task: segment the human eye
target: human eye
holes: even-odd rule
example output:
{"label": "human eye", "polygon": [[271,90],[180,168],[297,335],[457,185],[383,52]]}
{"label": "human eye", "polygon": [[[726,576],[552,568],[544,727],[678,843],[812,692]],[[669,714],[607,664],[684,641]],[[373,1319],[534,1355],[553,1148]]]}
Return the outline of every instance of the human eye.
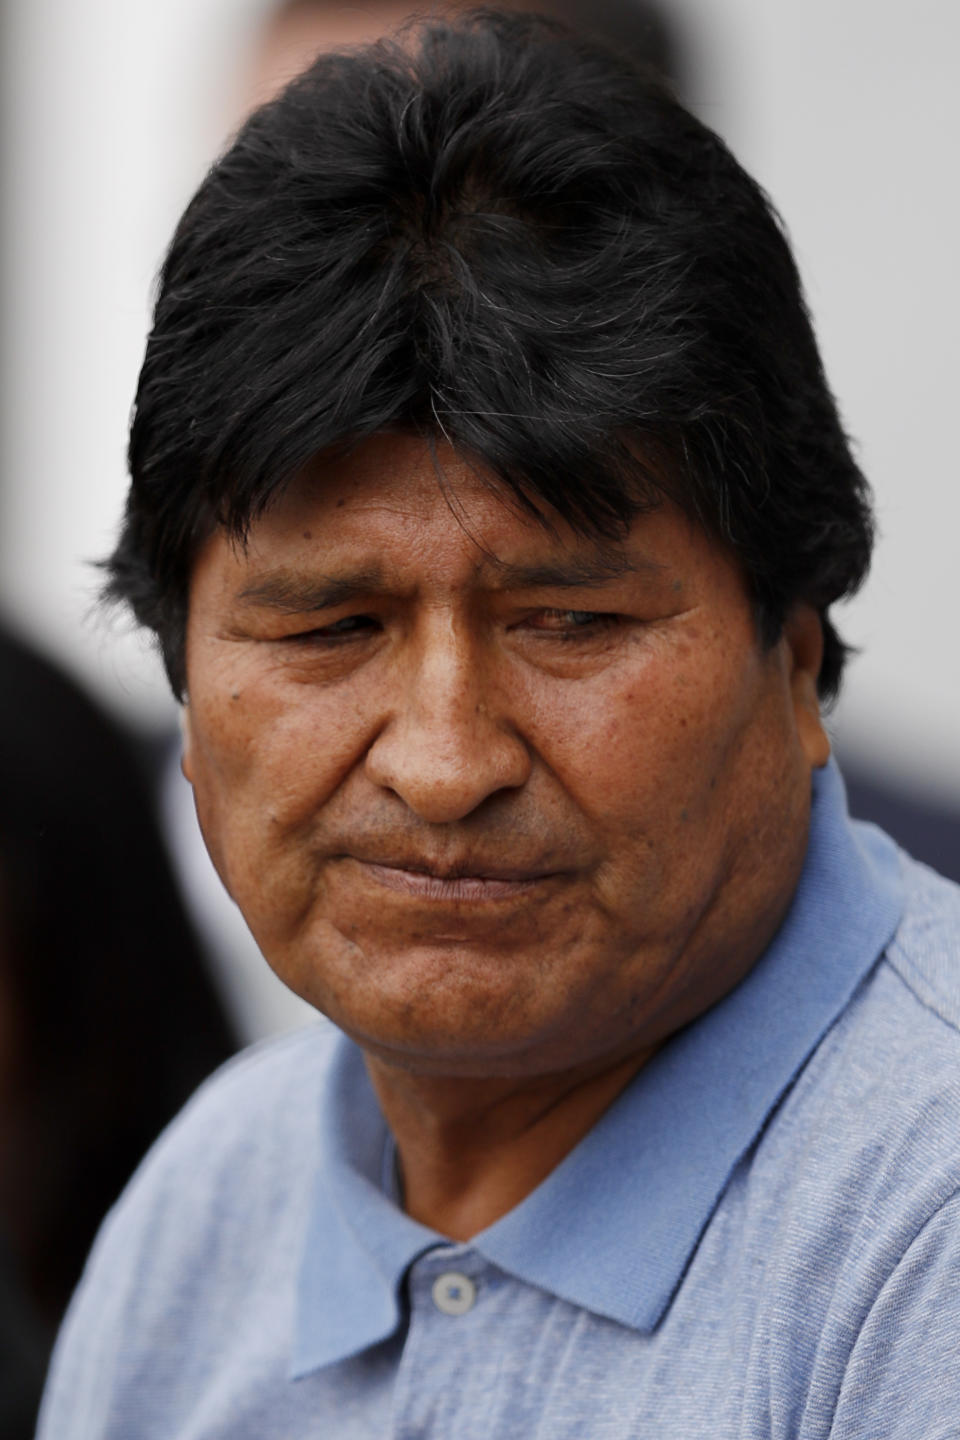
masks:
{"label": "human eye", "polygon": [[534,631],[562,641],[598,636],[616,627],[622,618],[614,613],[579,610],[544,609],[529,617],[528,624]]}
{"label": "human eye", "polygon": [[333,647],[365,638],[379,630],[380,626],[373,616],[361,615],[349,615],[325,625],[291,633],[284,638],[289,642],[299,646]]}

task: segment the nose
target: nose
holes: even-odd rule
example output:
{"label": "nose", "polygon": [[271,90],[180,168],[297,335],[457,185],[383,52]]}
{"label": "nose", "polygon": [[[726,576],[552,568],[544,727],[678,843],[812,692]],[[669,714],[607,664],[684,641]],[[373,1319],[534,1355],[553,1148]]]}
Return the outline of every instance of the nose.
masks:
{"label": "nose", "polygon": [[397,690],[386,721],[366,755],[366,773],[376,784],[395,793],[424,822],[442,824],[462,820],[499,791],[522,788],[530,773],[532,755],[510,718],[494,673],[496,667],[468,637],[457,634],[452,625],[439,623],[413,648],[407,664],[398,667]]}

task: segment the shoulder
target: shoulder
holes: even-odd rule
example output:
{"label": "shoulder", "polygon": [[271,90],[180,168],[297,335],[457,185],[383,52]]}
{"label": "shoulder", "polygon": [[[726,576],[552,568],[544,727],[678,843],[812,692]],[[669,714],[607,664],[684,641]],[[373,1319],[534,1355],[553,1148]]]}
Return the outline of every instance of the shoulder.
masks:
{"label": "shoulder", "polygon": [[804,1066],[778,1110],[756,1157],[765,1180],[774,1185],[809,1256],[817,1254],[824,1276],[844,1257],[861,1256],[863,1280],[888,1274],[942,1208],[955,1203],[960,1181],[960,888],[900,852],[904,905],[899,925],[884,952]]}
{"label": "shoulder", "polygon": [[167,1254],[189,1243],[202,1243],[205,1227],[231,1221],[257,1227],[265,1209],[276,1217],[305,1205],[317,1161],[318,1105],[336,1038],[331,1028],[319,1023],[241,1052],[209,1078],[152,1147],[107,1221],[92,1257],[106,1244],[116,1248],[128,1239],[139,1245],[144,1228],[149,1228],[152,1248]]}
{"label": "shoulder", "polygon": [[130,1414],[150,1396],[158,1411],[186,1414],[197,1395],[213,1382],[227,1352],[245,1356],[246,1373],[277,1382],[289,1355],[298,1270],[319,1161],[319,1109],[326,1073],[336,1046],[336,1032],[320,1023],[239,1054],[206,1082],[153,1147],[103,1225],[57,1343],[40,1434],[61,1437],[126,1434]]}
{"label": "shoulder", "polygon": [[[960,1319],[960,889],[901,854],[904,907],[899,925],[884,952],[806,1062],[732,1182],[720,1216],[743,1223],[744,1247],[763,1282],[758,1290],[759,1380],[788,1412],[806,1405],[808,1417],[832,1417],[830,1433],[843,1436],[935,1434],[956,1401],[956,1389],[945,1384]],[[729,1248],[737,1231],[724,1227],[720,1237]]]}
{"label": "shoulder", "polygon": [[918,1001],[956,1033],[960,1033],[960,886],[901,852],[901,863],[905,896],[904,916],[885,958]]}
{"label": "shoulder", "polygon": [[[140,1211],[153,1195],[173,1187],[195,1211],[220,1196],[225,1199],[242,1175],[251,1179],[255,1190],[285,1187],[291,1178],[290,1172],[314,1154],[318,1101],[336,1040],[334,1031],[319,1023],[244,1050],[217,1070],[198,1090],[150,1150],[109,1218],[112,1226],[124,1213]],[[189,1176],[190,1186],[181,1187],[183,1177]]]}
{"label": "shoulder", "polygon": [[149,1167],[164,1162],[192,1146],[214,1144],[216,1152],[229,1151],[240,1141],[267,1142],[279,1123],[284,1132],[313,1122],[318,1094],[340,1035],[331,1025],[320,1019],[316,1023],[250,1046],[219,1067],[197,1090],[146,1157]]}
{"label": "shoulder", "polygon": [[912,1146],[927,1147],[933,1173],[942,1168],[960,1185],[960,887],[900,851],[899,857],[904,897],[902,919],[879,962],[837,1027],[837,1048],[848,1064],[852,1097],[872,1117],[879,1133],[899,1134],[908,1129]]}
{"label": "shoulder", "polygon": [[815,1053],[797,1087],[821,1109],[818,1125],[833,1117],[827,1132],[841,1135],[849,1152],[863,1162],[865,1178],[876,1179],[879,1154],[912,1156],[932,1205],[949,1197],[960,1183],[960,887],[899,851],[903,909],[899,924],[881,957]]}
{"label": "shoulder", "polygon": [[871,1254],[879,1277],[904,1256],[915,1238],[960,1188],[960,888],[900,852],[897,858],[904,906],[896,931],[839,1016],[817,1045],[775,1112],[753,1160],[754,1173],[786,1209],[808,1255],[818,1255],[825,1276],[842,1257]]}

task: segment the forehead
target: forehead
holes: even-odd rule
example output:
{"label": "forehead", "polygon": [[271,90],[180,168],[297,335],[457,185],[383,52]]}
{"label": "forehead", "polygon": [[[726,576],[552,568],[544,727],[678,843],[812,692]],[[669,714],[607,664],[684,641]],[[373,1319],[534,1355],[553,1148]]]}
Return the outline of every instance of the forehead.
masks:
{"label": "forehead", "polygon": [[364,575],[371,588],[429,588],[479,586],[495,589],[602,584],[632,574],[651,582],[671,575],[706,581],[722,576],[729,582],[733,562],[669,500],[642,515],[616,540],[579,534],[558,514],[534,515],[500,482],[449,447],[413,436],[380,434],[346,454],[319,457],[306,467],[252,525],[245,543],[230,544],[218,530],[202,550],[194,572],[194,598],[199,577],[217,571],[224,593],[229,587],[241,598],[257,599],[268,592],[276,603],[288,584],[292,603],[300,578],[322,571],[327,577]]}
{"label": "forehead", "polygon": [[382,552],[383,564],[446,565],[455,555],[469,568],[484,574],[523,556],[571,553],[605,555],[612,561],[618,545],[580,536],[558,515],[541,518],[531,513],[504,484],[445,444],[432,444],[416,436],[383,434],[371,438],[346,455],[319,457],[301,472],[265,514],[252,537],[254,551],[291,552],[312,546],[327,551],[373,547]]}

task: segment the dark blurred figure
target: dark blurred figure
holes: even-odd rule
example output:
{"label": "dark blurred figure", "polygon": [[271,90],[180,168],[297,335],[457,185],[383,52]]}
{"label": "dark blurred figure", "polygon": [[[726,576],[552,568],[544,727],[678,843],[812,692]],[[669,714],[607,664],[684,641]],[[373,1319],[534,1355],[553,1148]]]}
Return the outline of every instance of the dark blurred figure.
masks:
{"label": "dark blurred figure", "polygon": [[49,1345],[100,1221],[155,1136],[205,1076],[235,1049],[172,877],[137,761],[128,739],[63,673],[0,630],[0,1436],[7,1440],[31,1435]]}

